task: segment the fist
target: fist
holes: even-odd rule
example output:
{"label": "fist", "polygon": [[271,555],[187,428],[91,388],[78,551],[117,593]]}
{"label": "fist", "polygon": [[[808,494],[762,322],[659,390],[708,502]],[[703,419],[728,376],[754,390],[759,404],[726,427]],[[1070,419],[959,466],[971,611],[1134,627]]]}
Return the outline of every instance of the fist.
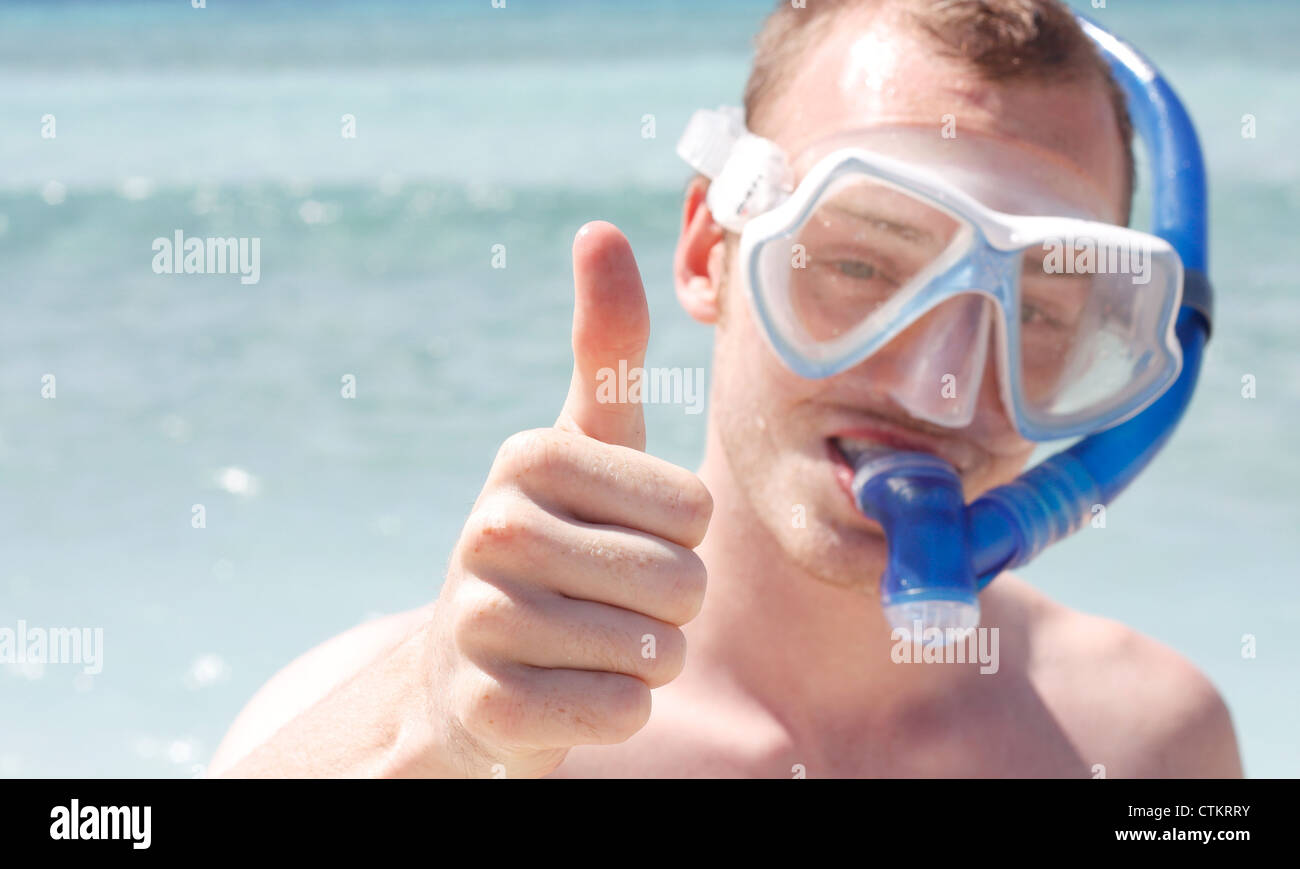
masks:
{"label": "fist", "polygon": [[608,404],[597,401],[598,371],[626,362],[628,370],[642,365],[650,326],[646,298],[627,239],[610,224],[592,223],[582,229],[574,243],[575,309],[573,332],[574,371],[567,399],[555,427],[514,434],[501,448],[454,551],[434,617],[441,714],[468,773],[484,775],[543,775],[556,768],[573,745],[622,743],[646,724],[651,711],[651,689],[664,685],[682,672],[686,649],[681,627],[700,612],[706,585],[705,567],[694,550],[705,537],[713,502],[703,483],[693,473],[644,453],[645,427],[640,404]]}

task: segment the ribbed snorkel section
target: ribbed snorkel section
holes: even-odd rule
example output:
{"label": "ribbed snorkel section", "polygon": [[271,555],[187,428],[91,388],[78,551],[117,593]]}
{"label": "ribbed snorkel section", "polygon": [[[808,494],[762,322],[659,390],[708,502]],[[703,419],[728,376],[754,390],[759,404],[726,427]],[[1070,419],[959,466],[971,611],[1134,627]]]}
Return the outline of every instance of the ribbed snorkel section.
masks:
{"label": "ribbed snorkel section", "polygon": [[1048,459],[1009,484],[987,492],[968,507],[969,546],[981,589],[1002,571],[1028,563],[1045,548],[1078,530],[1091,517],[1094,505],[1107,506],[1144,469],[1168,440],[1191,400],[1198,377],[1203,349],[1207,338],[1201,314],[1185,307],[1179,314],[1176,329],[1184,354],[1183,370],[1178,379],[1157,402],[1126,423],[1084,439],[1071,448]]}

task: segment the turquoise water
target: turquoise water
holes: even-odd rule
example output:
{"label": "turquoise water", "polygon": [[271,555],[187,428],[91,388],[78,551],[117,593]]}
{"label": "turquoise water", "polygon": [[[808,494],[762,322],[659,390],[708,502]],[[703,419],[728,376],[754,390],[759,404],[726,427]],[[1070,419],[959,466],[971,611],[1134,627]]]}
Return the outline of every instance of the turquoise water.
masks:
{"label": "turquoise water", "polygon": [[[571,234],[591,217],[616,221],[633,240],[652,301],[651,364],[708,368],[709,332],[686,319],[671,297],[670,258],[685,172],[672,147],[691,110],[739,99],[751,36],[769,2],[510,2],[305,4],[210,1],[203,11],[181,2],[0,4],[0,580],[0,625],[103,627],[104,671],[91,678],[72,665],[0,666],[0,775],[194,775],[244,701],[291,656],[368,616],[414,606],[435,595],[447,555],[499,442],[515,430],[552,422],[567,385]],[[1297,591],[1300,467],[1289,450],[1300,419],[1300,364],[1294,351],[1296,219],[1300,211],[1298,8],[1294,3],[1111,2],[1093,15],[1136,42],[1164,67],[1188,102],[1207,149],[1213,192],[1212,274],[1220,291],[1217,325],[1198,397],[1177,437],[1137,487],[1109,509],[1106,523],[1047,553],[1026,575],[1063,602],[1124,621],[1182,651],[1211,676],[1231,705],[1249,775],[1300,776],[1300,595]],[[151,242],[180,228],[189,236],[260,236],[262,281],[247,287],[228,274],[185,278],[153,274]],[[692,467],[702,454],[703,418],[670,406],[647,406],[650,449]],[[357,399],[340,400],[342,375],[356,376]],[[1240,397],[1242,375],[1256,376],[1257,399]],[[356,116],[357,138],[340,136],[341,115]],[[495,244],[506,245],[508,268],[490,268]],[[57,138],[40,137],[43,115],[55,115]],[[56,398],[41,398],[44,374],[56,375]],[[1245,113],[1256,116],[1257,138],[1240,135]],[[191,527],[192,505],[205,506],[206,528]],[[1255,637],[1256,658],[1242,658],[1242,635]]]}

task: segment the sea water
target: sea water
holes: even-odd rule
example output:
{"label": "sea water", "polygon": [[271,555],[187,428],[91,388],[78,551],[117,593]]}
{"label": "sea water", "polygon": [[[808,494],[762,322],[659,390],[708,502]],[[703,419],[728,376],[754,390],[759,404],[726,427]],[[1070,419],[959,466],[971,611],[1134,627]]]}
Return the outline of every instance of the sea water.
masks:
{"label": "sea water", "polygon": [[[672,149],[692,110],[740,100],[752,35],[769,2],[528,2],[303,4],[222,0],[199,10],[184,2],[0,3],[0,581],[0,623],[103,630],[101,672],[57,663],[0,663],[0,775],[197,775],[250,694],[293,656],[366,618],[415,606],[436,595],[448,554],[499,444],[512,432],[553,422],[570,377],[571,236],[589,218],[613,220],[630,236],[646,282],[654,325],[648,364],[708,372],[710,336],[674,303],[670,267],[687,170]],[[1196,401],[1167,451],[1096,527],[1046,553],[1024,575],[1063,603],[1125,622],[1180,651],[1209,675],[1230,703],[1249,774],[1300,775],[1294,723],[1300,716],[1299,521],[1300,360],[1294,339],[1300,178],[1297,50],[1300,10],[1293,2],[1115,1],[1091,14],[1150,53],[1187,100],[1205,143],[1212,187],[1211,273],[1219,293],[1215,329]],[[152,244],[179,231],[189,238],[260,238],[260,280],[246,285],[236,273],[158,274]],[[691,468],[701,458],[705,417],[663,403],[646,407],[650,451]]]}

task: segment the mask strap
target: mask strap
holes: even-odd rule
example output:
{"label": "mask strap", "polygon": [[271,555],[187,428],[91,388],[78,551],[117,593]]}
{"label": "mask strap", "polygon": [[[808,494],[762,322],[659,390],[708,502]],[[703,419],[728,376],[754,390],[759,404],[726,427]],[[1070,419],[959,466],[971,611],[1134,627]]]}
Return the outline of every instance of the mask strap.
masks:
{"label": "mask strap", "polygon": [[699,110],[693,115],[677,147],[678,155],[699,172],[712,180],[707,197],[707,204],[716,223],[734,232],[740,232],[751,218],[768,211],[787,199],[793,186],[793,176],[784,153],[775,143],[747,131],[744,126],[742,110],[734,107],[723,107],[717,111]]}
{"label": "mask strap", "polygon": [[684,161],[698,172],[711,179],[716,179],[721,173],[736,143],[746,132],[744,125],[743,110],[738,107],[722,106],[717,111],[702,109],[694,112],[676,147],[676,152]]}

